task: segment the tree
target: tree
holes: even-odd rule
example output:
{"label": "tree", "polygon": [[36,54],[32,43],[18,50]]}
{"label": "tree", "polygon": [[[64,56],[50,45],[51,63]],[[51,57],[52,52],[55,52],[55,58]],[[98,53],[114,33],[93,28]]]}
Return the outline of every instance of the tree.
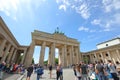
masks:
{"label": "tree", "polygon": [[55,58],[55,63],[58,64],[58,58]]}
{"label": "tree", "polygon": [[34,58],[32,58],[32,64],[34,64]]}
{"label": "tree", "polygon": [[44,64],[47,65],[48,61],[47,59],[45,62],[44,60]]}

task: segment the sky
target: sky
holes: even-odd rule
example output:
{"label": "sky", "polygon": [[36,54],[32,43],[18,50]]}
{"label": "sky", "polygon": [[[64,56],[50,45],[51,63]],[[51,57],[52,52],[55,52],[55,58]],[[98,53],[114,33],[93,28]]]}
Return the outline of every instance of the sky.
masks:
{"label": "sky", "polygon": [[[82,52],[86,52],[91,51],[97,49],[96,46],[98,44],[105,41],[118,37],[120,37],[120,0],[0,0],[0,15],[3,19],[8,27],[19,43],[19,44],[24,45],[29,45],[31,41],[31,32],[33,32],[35,30],[43,31],[49,33],[54,33],[55,30],[58,26],[60,31],[64,32],[66,36],[77,39],[80,43],[80,51]],[[37,46],[36,45],[34,54],[35,53],[34,57],[36,62],[38,61],[38,56],[40,52],[40,51],[37,50],[41,48]],[[47,59],[47,55],[46,54],[45,59]],[[48,51],[48,47],[47,50],[45,51]],[[57,50],[56,50],[57,52],[59,51]]]}

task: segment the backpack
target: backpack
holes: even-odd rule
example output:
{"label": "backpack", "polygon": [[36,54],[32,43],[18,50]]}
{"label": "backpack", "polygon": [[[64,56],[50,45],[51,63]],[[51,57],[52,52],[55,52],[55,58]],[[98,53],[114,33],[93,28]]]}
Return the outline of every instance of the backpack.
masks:
{"label": "backpack", "polygon": [[38,75],[42,75],[43,73],[43,69],[42,68],[38,68],[37,73]]}

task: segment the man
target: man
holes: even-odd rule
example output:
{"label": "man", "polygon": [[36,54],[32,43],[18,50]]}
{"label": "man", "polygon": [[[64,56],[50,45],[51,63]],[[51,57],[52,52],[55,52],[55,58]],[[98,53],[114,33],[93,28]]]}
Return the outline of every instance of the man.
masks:
{"label": "man", "polygon": [[30,80],[31,75],[33,71],[33,65],[31,64],[27,69],[27,79],[25,80]]}
{"label": "man", "polygon": [[112,76],[113,79],[115,80],[119,80],[119,79],[117,75],[117,71],[114,64],[113,64],[111,60],[108,60],[108,67]]}
{"label": "man", "polygon": [[82,80],[88,80],[88,66],[83,62],[81,62],[81,68],[82,76]]}
{"label": "man", "polygon": [[44,72],[43,73],[43,69],[42,66],[39,66],[37,70],[37,80],[41,79],[40,78],[40,76],[42,76]]}
{"label": "man", "polygon": [[104,67],[98,60],[98,62],[95,67],[95,72],[97,75],[98,80],[106,80],[105,73],[106,75],[105,69],[104,71]]}

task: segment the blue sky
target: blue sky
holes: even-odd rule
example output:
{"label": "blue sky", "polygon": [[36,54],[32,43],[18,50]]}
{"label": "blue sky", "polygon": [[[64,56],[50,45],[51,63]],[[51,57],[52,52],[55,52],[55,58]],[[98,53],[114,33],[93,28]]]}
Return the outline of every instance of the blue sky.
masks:
{"label": "blue sky", "polygon": [[[35,31],[33,30],[38,30],[50,33],[53,33],[57,27],[69,37],[77,39],[80,43],[80,50],[81,52],[85,52],[90,51],[96,49],[96,44],[112,39],[116,37],[120,37],[120,0],[0,0],[0,14],[7,25],[8,27],[14,35],[18,42],[22,45],[29,45],[31,41],[31,32]],[[35,51],[36,55],[33,56],[36,58],[39,52],[37,46],[37,48]]]}

